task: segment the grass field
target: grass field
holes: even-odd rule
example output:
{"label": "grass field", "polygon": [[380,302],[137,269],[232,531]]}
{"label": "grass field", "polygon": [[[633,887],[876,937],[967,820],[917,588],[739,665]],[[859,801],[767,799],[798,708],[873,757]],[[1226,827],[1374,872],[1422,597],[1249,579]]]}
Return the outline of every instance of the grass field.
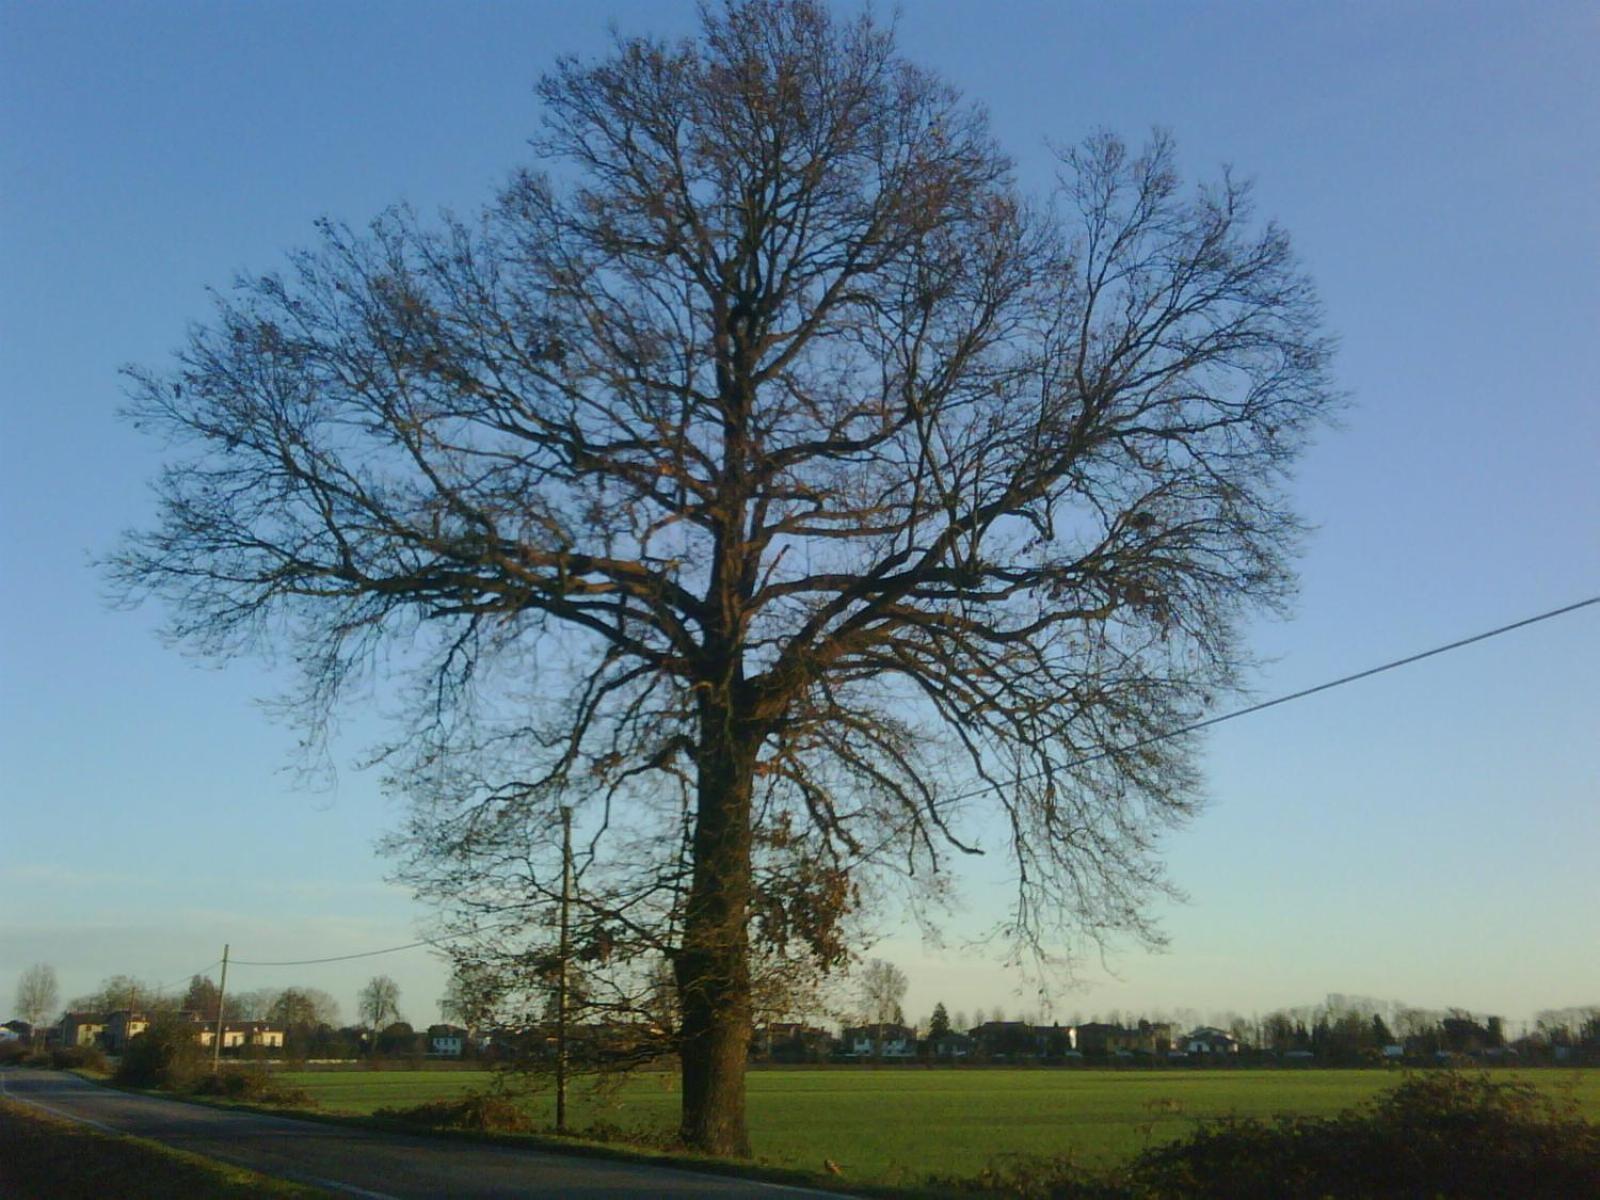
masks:
{"label": "grass field", "polygon": [[[1379,1071],[1172,1071],[851,1069],[754,1071],[748,1076],[750,1129],[755,1155],[773,1165],[816,1171],[825,1157],[843,1166],[849,1179],[907,1184],[931,1176],[970,1176],[1004,1157],[1071,1154],[1084,1164],[1104,1164],[1132,1155],[1149,1144],[1181,1136],[1201,1118],[1223,1115],[1332,1114],[1392,1086],[1400,1077]],[[489,1083],[484,1071],[344,1071],[285,1072],[285,1079],[307,1089],[330,1112],[361,1113],[454,1096]],[[612,1094],[595,1094],[580,1082],[572,1091],[569,1118],[574,1128],[600,1122],[635,1130],[671,1131],[677,1120],[676,1075],[654,1074],[634,1077]],[[1523,1078],[1549,1088],[1570,1089],[1587,1116],[1600,1120],[1600,1072],[1498,1072],[1494,1078]],[[554,1119],[548,1096],[529,1101],[542,1120]]]}

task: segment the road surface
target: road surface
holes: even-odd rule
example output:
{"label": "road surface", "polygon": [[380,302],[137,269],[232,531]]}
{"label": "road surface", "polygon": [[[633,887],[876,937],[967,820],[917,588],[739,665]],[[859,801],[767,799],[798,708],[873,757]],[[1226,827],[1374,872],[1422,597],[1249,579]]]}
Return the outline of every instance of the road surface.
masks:
{"label": "road surface", "polygon": [[838,1194],[730,1177],[459,1140],[395,1134],[211,1107],[116,1091],[66,1073],[28,1070],[0,1070],[0,1094],[110,1133],[138,1136],[271,1175],[375,1200],[487,1200],[512,1197],[555,1197],[588,1200],[617,1197],[703,1197],[772,1200],[801,1197],[838,1199]]}

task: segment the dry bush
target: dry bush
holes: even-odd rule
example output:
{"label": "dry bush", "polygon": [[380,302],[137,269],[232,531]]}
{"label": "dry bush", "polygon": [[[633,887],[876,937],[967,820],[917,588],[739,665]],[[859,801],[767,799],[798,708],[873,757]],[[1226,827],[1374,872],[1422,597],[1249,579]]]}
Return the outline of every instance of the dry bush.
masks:
{"label": "dry bush", "polygon": [[513,1101],[498,1096],[471,1094],[460,1099],[435,1101],[404,1108],[384,1108],[376,1110],[373,1115],[377,1118],[430,1128],[513,1133],[533,1132],[535,1124],[525,1111]]}

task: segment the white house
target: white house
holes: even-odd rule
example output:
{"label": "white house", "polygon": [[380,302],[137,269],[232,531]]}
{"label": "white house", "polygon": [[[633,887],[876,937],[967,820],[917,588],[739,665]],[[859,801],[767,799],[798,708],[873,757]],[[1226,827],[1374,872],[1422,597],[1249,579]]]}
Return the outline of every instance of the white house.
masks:
{"label": "white house", "polygon": [[439,1057],[461,1058],[470,1032],[462,1027],[451,1025],[434,1025],[428,1029],[429,1054]]}
{"label": "white house", "polygon": [[900,1024],[886,1023],[844,1029],[843,1040],[844,1054],[853,1057],[904,1058],[915,1057],[917,1049],[916,1031]]}

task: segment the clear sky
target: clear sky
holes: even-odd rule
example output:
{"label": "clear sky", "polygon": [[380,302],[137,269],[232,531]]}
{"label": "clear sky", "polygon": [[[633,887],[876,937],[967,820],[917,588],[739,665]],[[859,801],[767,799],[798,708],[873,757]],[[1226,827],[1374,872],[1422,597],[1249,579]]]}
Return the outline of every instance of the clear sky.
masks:
{"label": "clear sky", "polygon": [[[121,363],[160,364],[235,271],[274,268],[324,214],[360,223],[391,202],[472,210],[526,155],[537,114],[530,86],[559,52],[599,53],[608,27],[687,33],[695,6],[678,0],[588,3],[0,3],[0,1009],[28,963],[53,962],[68,997],[119,971],[172,984],[221,957],[303,960],[412,942],[424,913],[386,879],[371,843],[399,814],[354,762],[379,725],[357,710],[342,725],[336,787],[306,792],[284,771],[293,743],[257,706],[282,683],[257,660],[211,669],[159,644],[154,611],[111,611],[89,559],[152,512],[147,486],[161,453],[116,421]],[[1296,489],[1314,523],[1296,618],[1253,630],[1262,698],[1600,592],[1600,8],[1591,3],[1096,3],[906,0],[900,21],[903,49],[986,103],[1028,181],[1047,180],[1047,142],[1069,142],[1102,125],[1136,138],[1155,124],[1173,129],[1191,175],[1227,162],[1257,181],[1261,209],[1285,223],[1323,293],[1352,409],[1306,456]],[[1342,991],[1509,1016],[1600,998],[1600,607],[1220,728],[1206,743],[1210,809],[1167,843],[1172,874],[1190,902],[1163,910],[1172,948],[1161,956],[1123,947],[1058,999],[1058,1012],[1271,1010]],[[875,948],[911,975],[908,1010],[1038,1007],[980,954],[927,948],[909,925]],[[398,979],[408,1019],[434,1021],[445,970],[425,950],[330,966],[237,969],[229,986],[322,986],[354,1016],[354,991],[380,969]],[[998,877],[987,866],[964,881],[968,909],[991,911]]]}

